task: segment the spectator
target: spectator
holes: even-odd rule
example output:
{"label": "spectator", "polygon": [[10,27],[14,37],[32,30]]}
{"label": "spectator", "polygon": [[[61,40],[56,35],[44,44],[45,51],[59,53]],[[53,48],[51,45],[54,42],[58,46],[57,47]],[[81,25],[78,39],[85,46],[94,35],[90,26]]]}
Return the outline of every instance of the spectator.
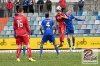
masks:
{"label": "spectator", "polygon": [[47,0],[46,3],[48,12],[51,12],[52,8],[52,2],[49,0]]}
{"label": "spectator", "polygon": [[74,12],[77,12],[78,10],[78,5],[76,1],[75,4],[74,3],[73,8]]}
{"label": "spectator", "polygon": [[12,9],[14,4],[13,3],[11,0],[8,0],[8,2],[6,2],[6,8],[8,11],[8,16],[11,17],[12,15]]}
{"label": "spectator", "polygon": [[67,12],[65,11],[66,9],[66,1],[64,0],[60,0],[59,2],[61,9],[62,7],[62,12]]}
{"label": "spectator", "polygon": [[81,11],[82,13],[84,5],[84,1],[82,0],[80,0],[78,3],[79,11]]}
{"label": "spectator", "polygon": [[16,8],[17,13],[18,11],[18,10],[21,4],[19,0],[17,0],[16,4],[15,2]]}
{"label": "spectator", "polygon": [[27,13],[28,7],[28,0],[24,0],[23,5],[24,13]]}
{"label": "spectator", "polygon": [[42,12],[43,8],[44,1],[42,0],[38,0],[37,3],[37,4],[39,8],[40,12]]}
{"label": "spectator", "polygon": [[29,8],[29,12],[34,13],[33,4],[34,0],[29,0],[29,4],[28,2]]}

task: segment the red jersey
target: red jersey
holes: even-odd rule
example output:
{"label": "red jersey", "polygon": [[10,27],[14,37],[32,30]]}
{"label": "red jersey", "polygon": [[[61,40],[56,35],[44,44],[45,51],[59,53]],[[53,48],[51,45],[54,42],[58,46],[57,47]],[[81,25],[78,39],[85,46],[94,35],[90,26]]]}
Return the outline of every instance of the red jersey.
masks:
{"label": "red jersey", "polygon": [[30,34],[30,30],[27,17],[23,15],[20,14],[14,18],[14,23],[13,24],[14,30],[16,34],[16,36],[22,36]]}
{"label": "red jersey", "polygon": [[64,20],[65,19],[60,16],[65,16],[62,12],[61,14],[57,14],[55,17],[57,22],[60,24],[62,24],[63,23],[64,25]]}

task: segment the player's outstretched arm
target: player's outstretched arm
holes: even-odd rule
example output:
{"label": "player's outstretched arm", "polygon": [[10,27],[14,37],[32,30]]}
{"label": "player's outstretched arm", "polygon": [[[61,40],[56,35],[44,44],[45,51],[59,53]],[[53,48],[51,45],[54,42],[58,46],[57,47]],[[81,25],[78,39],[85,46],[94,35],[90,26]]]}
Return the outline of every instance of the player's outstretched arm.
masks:
{"label": "player's outstretched arm", "polygon": [[85,21],[85,19],[75,18],[75,20],[80,21]]}
{"label": "player's outstretched arm", "polygon": [[56,34],[56,25],[52,25],[54,26],[52,27],[55,31],[54,30],[54,34]]}

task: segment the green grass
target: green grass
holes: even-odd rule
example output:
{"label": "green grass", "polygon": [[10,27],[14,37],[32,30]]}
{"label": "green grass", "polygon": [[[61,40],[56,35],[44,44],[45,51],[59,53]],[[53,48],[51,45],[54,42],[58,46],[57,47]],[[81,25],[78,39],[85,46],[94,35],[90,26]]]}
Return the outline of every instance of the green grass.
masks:
{"label": "green grass", "polygon": [[[20,58],[21,61],[20,62],[16,62],[16,58],[15,53],[3,53],[1,54],[0,52],[0,66],[100,66],[100,58],[99,60],[99,64],[82,64],[81,57],[82,56],[81,53],[77,52],[79,53],[75,53],[67,52],[69,53],[65,52],[67,53],[60,53],[60,55],[58,58],[55,53],[43,53],[43,54],[42,58],[39,57],[39,53],[33,53],[33,58],[38,61],[34,62],[29,62],[27,56],[26,54],[26,56],[22,56],[22,53],[21,56],[21,60]],[[100,57],[100,52],[99,55]]]}

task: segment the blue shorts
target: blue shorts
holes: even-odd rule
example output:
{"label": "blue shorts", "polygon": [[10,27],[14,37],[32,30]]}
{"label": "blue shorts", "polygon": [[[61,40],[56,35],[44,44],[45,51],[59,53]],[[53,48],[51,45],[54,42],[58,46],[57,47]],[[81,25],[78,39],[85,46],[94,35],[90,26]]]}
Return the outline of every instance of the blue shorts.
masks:
{"label": "blue shorts", "polygon": [[43,35],[42,40],[42,42],[47,42],[49,40],[51,42],[55,42],[55,38],[54,35]]}
{"label": "blue shorts", "polygon": [[66,35],[74,34],[74,29],[66,29]]}

